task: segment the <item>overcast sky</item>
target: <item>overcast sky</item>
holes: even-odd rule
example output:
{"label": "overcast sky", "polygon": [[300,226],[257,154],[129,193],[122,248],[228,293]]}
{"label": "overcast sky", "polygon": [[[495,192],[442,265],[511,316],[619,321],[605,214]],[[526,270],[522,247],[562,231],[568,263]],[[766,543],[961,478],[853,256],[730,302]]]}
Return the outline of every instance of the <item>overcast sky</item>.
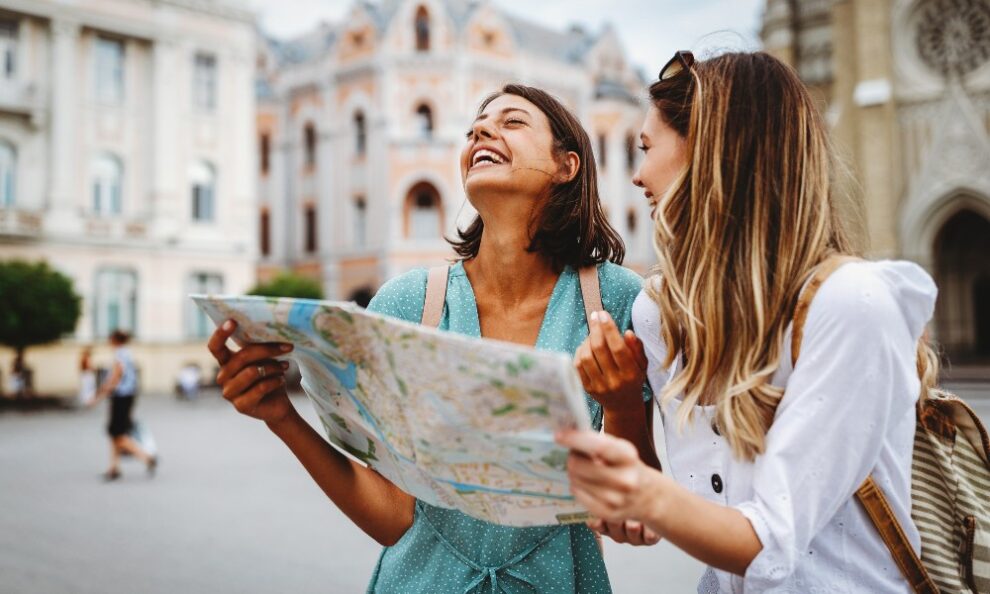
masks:
{"label": "overcast sky", "polygon": [[[633,61],[650,77],[677,49],[691,49],[697,53],[715,49],[756,49],[759,44],[758,37],[759,23],[765,0],[493,0],[506,11],[556,29],[563,29],[576,21],[590,31],[597,31],[606,21],[613,24]],[[258,12],[263,30],[277,38],[287,38],[306,32],[322,20],[338,22],[353,4],[355,0],[242,0]]]}

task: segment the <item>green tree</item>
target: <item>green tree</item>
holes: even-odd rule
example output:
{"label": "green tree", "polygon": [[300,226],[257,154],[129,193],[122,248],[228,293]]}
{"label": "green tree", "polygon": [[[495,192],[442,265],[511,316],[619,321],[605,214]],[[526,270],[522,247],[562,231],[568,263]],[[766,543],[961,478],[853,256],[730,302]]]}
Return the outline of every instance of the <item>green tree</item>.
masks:
{"label": "green tree", "polygon": [[323,298],[322,288],[319,282],[310,278],[286,271],[281,273],[267,283],[262,283],[250,290],[247,294],[274,297],[289,297],[319,299]]}
{"label": "green tree", "polygon": [[0,261],[0,338],[0,344],[14,349],[16,353],[15,368],[23,369],[25,351],[28,347],[49,343],[74,330],[81,312],[81,298],[74,292],[71,279],[53,269],[46,262],[32,263],[18,260]]}

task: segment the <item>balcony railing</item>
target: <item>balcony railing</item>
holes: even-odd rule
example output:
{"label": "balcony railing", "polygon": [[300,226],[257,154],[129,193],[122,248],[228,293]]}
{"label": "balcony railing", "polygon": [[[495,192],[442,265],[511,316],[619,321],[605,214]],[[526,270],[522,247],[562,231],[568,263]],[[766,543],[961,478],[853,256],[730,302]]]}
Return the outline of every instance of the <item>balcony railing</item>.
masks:
{"label": "balcony railing", "polygon": [[40,214],[34,212],[18,210],[14,208],[0,208],[0,236],[10,236],[27,238],[31,237],[35,237],[40,234],[42,225],[42,218]]}

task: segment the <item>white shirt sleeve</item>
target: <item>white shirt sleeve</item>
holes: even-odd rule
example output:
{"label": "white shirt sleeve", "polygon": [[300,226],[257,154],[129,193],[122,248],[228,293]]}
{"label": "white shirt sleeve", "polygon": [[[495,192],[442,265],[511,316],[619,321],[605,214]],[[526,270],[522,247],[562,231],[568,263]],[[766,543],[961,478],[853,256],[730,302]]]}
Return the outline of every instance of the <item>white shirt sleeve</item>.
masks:
{"label": "white shirt sleeve", "polygon": [[935,290],[930,278],[916,266],[918,275],[905,268],[915,282],[916,294],[902,295],[869,264],[849,264],[836,271],[824,284],[809,309],[799,359],[786,384],[786,391],[767,436],[765,453],[753,461],[753,499],[735,506],[749,519],[763,546],[748,568],[744,579],[748,590],[765,591],[781,584],[792,574],[800,555],[806,552],[813,538],[850,498],[875,467],[889,429],[915,415],[914,407],[920,388],[916,370],[916,344],[931,311]]}

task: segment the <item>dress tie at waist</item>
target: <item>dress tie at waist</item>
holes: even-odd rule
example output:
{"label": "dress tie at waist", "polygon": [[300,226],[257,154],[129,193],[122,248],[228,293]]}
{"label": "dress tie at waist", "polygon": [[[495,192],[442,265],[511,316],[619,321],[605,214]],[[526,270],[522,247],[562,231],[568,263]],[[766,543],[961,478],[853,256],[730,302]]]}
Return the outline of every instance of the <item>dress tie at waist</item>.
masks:
{"label": "dress tie at waist", "polygon": [[[512,593],[504,587],[504,577],[508,576],[530,587],[535,592],[537,587],[523,574],[514,569],[513,566],[524,560],[567,527],[562,525],[550,531],[542,538],[534,544],[527,547],[504,563],[497,566],[484,566],[477,563],[463,554],[443,536],[429,518],[425,510],[420,509],[420,514],[426,524],[437,538],[450,553],[463,564],[473,570],[476,574],[470,583],[463,589],[463,594],[469,594],[476,589],[481,588],[487,582],[491,582],[492,592]],[[503,577],[503,582],[498,581],[501,573]],[[417,500],[416,506],[421,506]]]}

